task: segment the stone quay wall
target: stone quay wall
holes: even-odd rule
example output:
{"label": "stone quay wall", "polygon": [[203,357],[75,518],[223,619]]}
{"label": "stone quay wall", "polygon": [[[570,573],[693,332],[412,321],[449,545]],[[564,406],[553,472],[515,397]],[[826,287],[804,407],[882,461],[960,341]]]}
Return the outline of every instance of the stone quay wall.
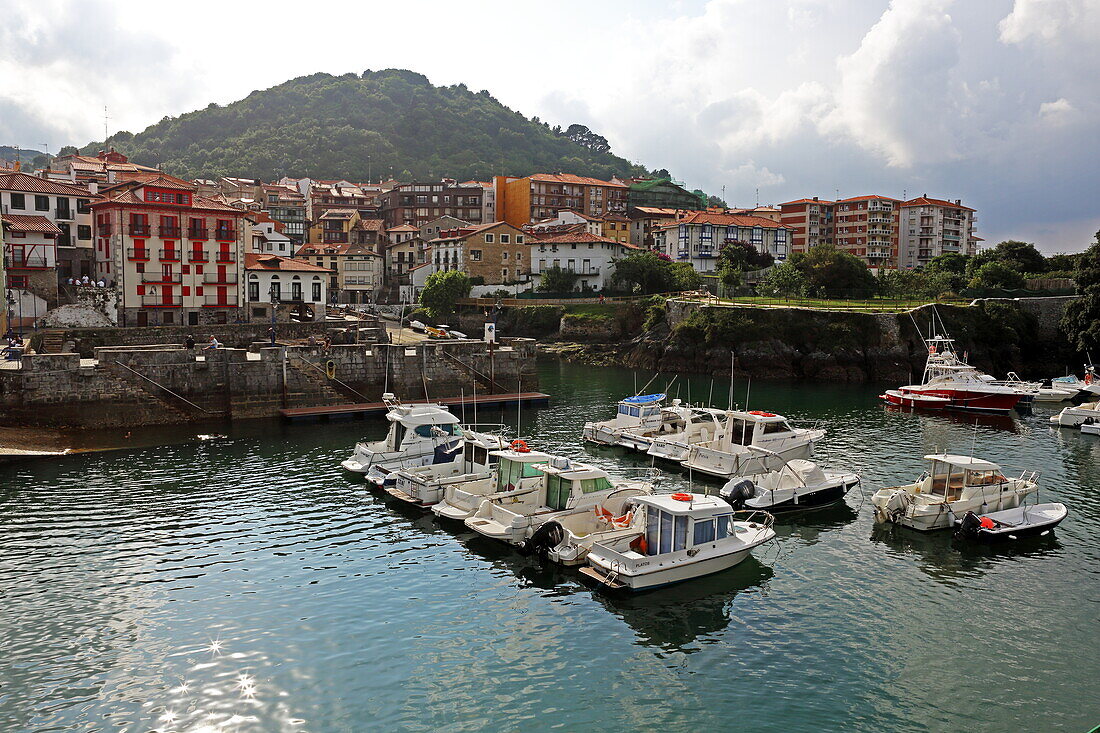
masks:
{"label": "stone quay wall", "polygon": [[379,401],[386,390],[405,400],[447,397],[473,393],[475,380],[478,393],[538,389],[533,339],[505,339],[490,352],[486,344],[472,341],[438,341],[406,346],[385,344],[333,345],[327,354],[321,347],[287,346],[189,351],[179,346],[96,347],[94,364],[73,353],[24,356],[21,369],[0,370],[0,407],[9,425],[88,427],[113,427],[177,423],[202,420],[277,416],[283,407],[305,407]]}
{"label": "stone quay wall", "polygon": [[[188,335],[192,335],[199,345],[206,343],[213,334],[224,346],[232,348],[247,348],[253,343],[268,342],[269,321],[237,324],[218,324],[132,327],[72,328],[58,332],[66,348],[86,358],[93,358],[96,347],[102,347],[162,344],[166,346],[181,346]],[[328,332],[343,328],[353,322],[327,321],[278,323],[275,326],[277,340],[296,341],[307,339],[311,335],[321,341]],[[388,336],[384,325],[378,320],[364,321],[360,325],[360,342],[388,342]]]}

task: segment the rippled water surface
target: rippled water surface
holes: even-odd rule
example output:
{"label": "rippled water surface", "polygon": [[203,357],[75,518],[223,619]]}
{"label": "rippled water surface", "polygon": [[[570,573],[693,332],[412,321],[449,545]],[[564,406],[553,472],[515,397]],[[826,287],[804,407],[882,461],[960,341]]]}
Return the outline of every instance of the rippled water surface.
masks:
{"label": "rippled water surface", "polygon": [[[1001,461],[1007,471],[1042,470],[1042,499],[1065,501],[1072,512],[1055,536],[1006,549],[956,547],[948,536],[879,529],[857,490],[839,507],[777,522],[778,540],[732,571],[646,595],[610,600],[582,585],[574,572],[555,569],[380,498],[338,468],[356,440],[384,432],[382,420],[290,425],[267,423],[225,427],[225,438],[201,441],[173,430],[130,438],[168,444],[0,467],[0,730],[480,730],[749,729],[762,730],[1085,730],[1100,722],[1100,468],[1100,438],[1047,427],[1048,409],[1013,419],[978,422],[886,412],[869,386],[751,384],[750,407],[776,410],[805,423],[820,421],[830,432],[819,458],[830,465],[863,469],[864,492],[915,478],[924,453],[945,448]],[[618,473],[645,462],[616,450],[584,450],[577,441],[583,421],[611,416],[613,401],[634,390],[632,372],[543,361],[541,389],[555,396],[551,407],[523,413],[523,433],[537,448],[579,457]],[[696,401],[710,394],[710,380],[696,377],[689,386]],[[663,478],[666,489],[687,486],[687,477],[672,473]],[[714,384],[714,403],[726,403],[726,385]],[[502,418],[499,410],[478,415],[481,422]],[[670,390],[688,396],[683,377]],[[734,388],[741,403],[748,385]]]}

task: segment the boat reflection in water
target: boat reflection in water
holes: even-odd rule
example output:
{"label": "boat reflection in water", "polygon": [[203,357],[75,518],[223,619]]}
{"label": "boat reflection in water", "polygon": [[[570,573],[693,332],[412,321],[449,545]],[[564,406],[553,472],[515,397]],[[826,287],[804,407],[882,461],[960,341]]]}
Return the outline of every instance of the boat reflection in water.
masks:
{"label": "boat reflection in water", "polygon": [[596,593],[592,596],[611,613],[619,617],[636,632],[639,642],[647,646],[658,647],[667,651],[692,651],[691,646],[700,638],[721,632],[729,625],[735,614],[734,602],[738,595],[759,593],[767,590],[767,583],[773,575],[773,570],[759,559],[751,556],[738,565],[725,571],[695,579],[689,582],[645,592],[637,595],[614,595]]}
{"label": "boat reflection in water", "polygon": [[918,415],[923,419],[933,422],[939,421],[972,426],[976,425],[1015,433],[1019,433],[1019,423],[1011,413],[994,413],[966,412],[951,410],[930,411],[910,408],[893,405],[884,405],[883,410],[888,413],[908,413]]}
{"label": "boat reflection in water", "polygon": [[871,535],[871,541],[886,546],[896,553],[920,558],[917,567],[931,578],[953,585],[958,581],[979,577],[1002,562],[1060,552],[1063,546],[1053,532],[1045,536],[1021,539],[1017,541],[1000,544],[983,544],[954,539],[951,532],[933,533],[915,532],[894,524],[874,524]]}
{"label": "boat reflection in water", "polygon": [[[793,537],[802,545],[814,545],[819,542],[822,534],[835,530],[858,518],[859,513],[844,500],[826,507],[782,514],[778,516],[774,528],[778,537],[783,538]],[[854,499],[858,502],[859,496]]]}

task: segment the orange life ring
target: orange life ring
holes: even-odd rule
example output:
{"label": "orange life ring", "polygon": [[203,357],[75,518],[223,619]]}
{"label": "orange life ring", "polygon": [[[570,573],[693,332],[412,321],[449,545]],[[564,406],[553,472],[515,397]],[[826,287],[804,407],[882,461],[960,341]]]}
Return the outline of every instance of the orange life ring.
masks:
{"label": "orange life ring", "polygon": [[633,511],[628,511],[625,515],[613,518],[610,520],[612,525],[619,528],[629,527],[633,519]]}
{"label": "orange life ring", "polygon": [[762,417],[775,417],[777,414],[759,410],[754,410],[749,412],[749,414]]}
{"label": "orange life ring", "polygon": [[672,500],[687,502],[694,500],[692,494],[688,493],[673,493],[671,496]]}
{"label": "orange life ring", "polygon": [[518,439],[513,441],[510,445],[517,453],[526,453],[530,452],[530,450],[525,442]]}

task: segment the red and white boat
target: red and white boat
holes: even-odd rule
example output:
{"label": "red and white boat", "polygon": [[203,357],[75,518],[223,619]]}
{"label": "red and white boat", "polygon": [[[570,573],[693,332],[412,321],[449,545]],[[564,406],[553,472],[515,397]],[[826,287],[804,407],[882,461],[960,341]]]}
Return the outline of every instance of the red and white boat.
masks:
{"label": "red and white boat", "polygon": [[925,339],[928,348],[928,356],[921,384],[902,386],[895,390],[889,390],[880,397],[890,404],[915,408],[972,410],[986,412],[1006,412],[1012,410],[1025,395],[1024,391],[1008,385],[995,383],[992,377],[967,363],[964,355],[960,358],[954,348],[953,339],[938,335]]}

